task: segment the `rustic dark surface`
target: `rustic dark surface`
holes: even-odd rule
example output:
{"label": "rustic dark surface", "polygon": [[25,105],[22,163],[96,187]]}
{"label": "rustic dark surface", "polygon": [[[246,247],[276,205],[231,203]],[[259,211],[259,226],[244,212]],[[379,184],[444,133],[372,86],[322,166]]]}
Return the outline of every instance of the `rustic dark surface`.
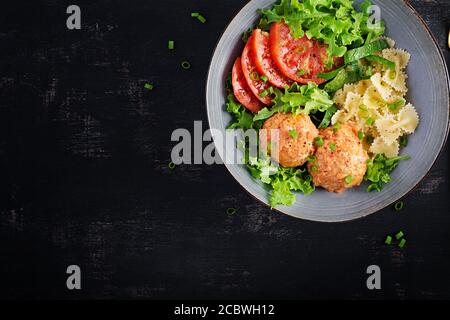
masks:
{"label": "rustic dark surface", "polygon": [[[82,31],[68,31],[65,25],[67,1],[49,0],[45,1],[9,1],[0,12],[0,298],[384,298],[397,299],[450,298],[450,238],[448,145],[429,175],[406,200],[406,208],[399,214],[388,208],[367,218],[349,223],[323,224],[297,220],[270,210],[247,194],[222,166],[179,166],[173,171],[168,169],[171,148],[170,135],[176,127],[193,128],[193,120],[202,120],[207,127],[204,97],[207,68],[215,45],[226,25],[244,4],[243,0],[212,1],[150,0],[122,1],[75,1],[82,8]],[[449,51],[446,46],[450,12],[450,1],[410,1],[432,29],[448,61]],[[366,266],[377,263],[382,269],[382,291],[374,292],[366,290]],[[75,263],[82,268],[82,291],[67,291],[65,268]],[[383,245],[384,235],[405,230],[409,243],[404,250]],[[204,26],[190,17],[191,11],[202,11],[209,20]],[[192,62],[192,69],[184,72],[178,65],[184,58]],[[176,51],[167,51],[167,39],[176,40]],[[142,88],[147,81],[155,83],[155,90],[150,92]],[[235,216],[227,217],[227,207],[239,207]]]}

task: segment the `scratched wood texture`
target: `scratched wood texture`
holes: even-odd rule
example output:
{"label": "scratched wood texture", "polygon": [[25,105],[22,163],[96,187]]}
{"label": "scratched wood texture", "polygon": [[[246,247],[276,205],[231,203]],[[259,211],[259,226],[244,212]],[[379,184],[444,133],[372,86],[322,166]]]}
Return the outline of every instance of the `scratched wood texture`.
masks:
{"label": "scratched wood texture", "polygon": [[[428,177],[405,199],[406,207],[400,214],[389,208],[362,220],[339,224],[323,224],[297,220],[270,210],[249,196],[222,166],[179,166],[173,171],[168,169],[171,148],[170,135],[175,128],[193,129],[193,120],[202,120],[207,127],[204,97],[207,68],[215,45],[225,26],[244,4],[243,0],[212,1],[150,0],[122,1],[115,0],[75,1],[82,8],[82,31],[68,31],[65,26],[67,1],[11,1],[3,5],[0,14],[0,296],[4,299],[31,298],[43,299],[56,298],[247,298],[326,299],[330,298],[373,299],[450,299],[449,151],[447,146]],[[448,61],[449,53],[446,43],[450,12],[450,2],[446,0],[426,1],[413,0],[413,4],[433,31]],[[378,264],[382,270],[382,291],[372,292],[365,289],[366,266]],[[82,291],[67,291],[65,268],[75,263],[82,268]],[[400,230],[406,233],[408,244],[404,250],[383,245],[385,235]],[[209,20],[204,26],[189,17],[192,11],[202,11]],[[184,72],[178,64],[186,59],[192,62],[192,69]],[[238,207],[238,212],[230,218],[225,212],[228,207]],[[145,82],[154,82],[155,90],[150,92],[142,88]],[[176,50],[168,52],[168,39],[176,40]]]}

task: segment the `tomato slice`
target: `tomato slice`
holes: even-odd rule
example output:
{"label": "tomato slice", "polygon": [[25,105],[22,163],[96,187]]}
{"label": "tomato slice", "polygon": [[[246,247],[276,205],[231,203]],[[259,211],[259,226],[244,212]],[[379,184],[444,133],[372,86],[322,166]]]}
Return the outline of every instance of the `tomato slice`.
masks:
{"label": "tomato slice", "polygon": [[270,44],[269,33],[263,31],[259,29],[255,29],[253,32],[253,37],[251,38],[253,51],[255,60],[255,65],[259,73],[267,77],[268,81],[273,85],[280,88],[284,88],[286,86],[291,86],[292,82],[289,78],[279,71],[272,58],[270,50]]}
{"label": "tomato slice", "polygon": [[241,60],[242,70],[248,85],[253,93],[260,101],[266,105],[272,104],[272,99],[269,93],[266,95],[262,93],[270,88],[270,83],[261,81],[259,78],[259,74],[255,64],[254,56],[251,44],[252,44],[254,37],[253,33],[249,39],[243,51]]}
{"label": "tomato slice", "polygon": [[237,100],[246,108],[251,111],[255,113],[259,112],[263,107],[263,105],[256,97],[249,88],[243,73],[241,63],[241,58],[239,57],[235,62],[232,71],[232,85],[234,94]]}
{"label": "tomato slice", "polygon": [[276,65],[285,76],[299,83],[306,84],[311,81],[320,84],[326,81],[317,77],[319,73],[329,72],[337,67],[342,63],[342,59],[335,59],[335,65],[331,68],[326,68],[327,53],[326,52],[328,46],[313,39],[309,39],[305,36],[295,40],[291,35],[289,26],[283,22],[277,22],[272,25],[270,31],[270,46],[272,57]]}

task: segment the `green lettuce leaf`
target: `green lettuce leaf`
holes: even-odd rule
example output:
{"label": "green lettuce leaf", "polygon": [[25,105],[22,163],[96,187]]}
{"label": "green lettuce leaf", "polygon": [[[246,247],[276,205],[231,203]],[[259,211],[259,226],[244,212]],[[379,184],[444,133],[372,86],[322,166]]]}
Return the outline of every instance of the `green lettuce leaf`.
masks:
{"label": "green lettuce leaf", "polygon": [[367,171],[364,180],[370,182],[367,192],[375,191],[381,192],[385,184],[389,183],[391,180],[390,174],[395,170],[398,165],[400,161],[408,160],[411,158],[408,156],[400,157],[388,158],[381,154],[377,154],[373,159],[367,161]]}
{"label": "green lettuce leaf", "polygon": [[308,115],[317,113],[318,112],[325,112],[333,106],[333,102],[327,92],[321,89],[315,83],[311,82],[307,85],[300,86],[302,85],[295,83],[289,88],[285,88],[284,92],[278,89],[273,90],[275,95],[273,102],[273,107],[262,109],[253,119],[253,121],[258,121],[267,119],[276,113],[281,112],[290,112],[297,115],[301,113]]}

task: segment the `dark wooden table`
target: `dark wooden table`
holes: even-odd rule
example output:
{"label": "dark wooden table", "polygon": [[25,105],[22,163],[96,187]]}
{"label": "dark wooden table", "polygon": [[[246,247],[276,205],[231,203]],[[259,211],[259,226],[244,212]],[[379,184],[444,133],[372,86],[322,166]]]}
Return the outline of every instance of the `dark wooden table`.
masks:
{"label": "dark wooden table", "polygon": [[[398,214],[391,207],[362,220],[338,224],[322,224],[294,219],[269,209],[249,196],[228,173],[223,166],[185,165],[169,170],[172,131],[176,128],[193,129],[193,120],[202,120],[207,127],[204,96],[207,69],[215,44],[226,25],[246,2],[242,0],[213,1],[197,0],[75,1],[82,9],[82,30],[67,31],[65,12],[70,1],[10,1],[0,12],[0,298],[372,298],[407,299],[450,298],[449,150],[448,145],[429,175],[406,200],[406,208]],[[446,0],[424,1],[410,1],[432,29],[448,61],[447,34],[449,26],[450,2]],[[82,291],[66,290],[66,267],[72,264],[80,265],[82,272]],[[382,268],[382,291],[369,291],[366,287],[366,268],[373,263]],[[408,244],[404,250],[384,245],[384,236],[400,230],[406,233]],[[189,16],[192,11],[203,12],[209,21],[204,26]],[[192,63],[192,69],[186,72],[180,68],[180,61],[187,59]],[[230,218],[225,212],[228,207],[238,207],[238,212]],[[168,39],[176,40],[176,51],[167,50]],[[153,82],[156,88],[150,92],[143,88],[145,82]]]}

